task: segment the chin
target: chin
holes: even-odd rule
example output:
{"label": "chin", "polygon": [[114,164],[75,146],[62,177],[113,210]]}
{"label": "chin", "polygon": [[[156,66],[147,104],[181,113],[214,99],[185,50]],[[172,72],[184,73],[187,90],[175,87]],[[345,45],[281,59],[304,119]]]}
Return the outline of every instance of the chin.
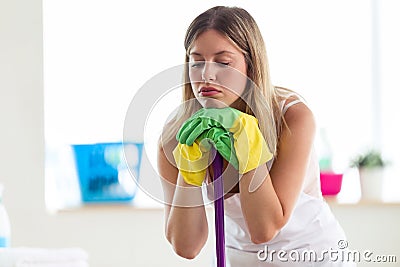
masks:
{"label": "chin", "polygon": [[205,108],[224,108],[228,107],[233,103],[227,103],[223,101],[213,98],[206,97],[202,97],[198,99],[201,105]]}

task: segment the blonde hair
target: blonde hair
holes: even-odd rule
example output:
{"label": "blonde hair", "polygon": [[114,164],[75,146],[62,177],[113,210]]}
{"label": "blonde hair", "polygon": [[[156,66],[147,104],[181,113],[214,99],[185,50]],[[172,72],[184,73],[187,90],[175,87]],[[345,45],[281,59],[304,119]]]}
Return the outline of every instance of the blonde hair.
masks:
{"label": "blonde hair", "polygon": [[[228,39],[243,53],[247,67],[247,76],[254,86],[248,85],[244,93],[241,97],[246,104],[246,109],[242,111],[254,116],[259,119],[259,127],[268,145],[271,152],[276,156],[280,127],[284,121],[282,112],[279,103],[280,100],[293,94],[292,90],[280,87],[274,87],[271,82],[265,44],[260,31],[254,19],[246,10],[236,7],[232,7],[217,6],[207,10],[195,18],[190,25],[187,30],[184,42],[184,46],[186,50],[185,63],[189,63],[189,52],[194,42],[199,35],[207,30],[213,29],[218,31]],[[164,131],[163,136],[163,141],[168,141],[175,137],[177,132],[185,120],[202,107],[198,101],[192,101],[196,98],[192,90],[189,77],[188,68],[186,67],[184,73],[184,81],[182,97],[182,104],[178,109],[176,114]]]}

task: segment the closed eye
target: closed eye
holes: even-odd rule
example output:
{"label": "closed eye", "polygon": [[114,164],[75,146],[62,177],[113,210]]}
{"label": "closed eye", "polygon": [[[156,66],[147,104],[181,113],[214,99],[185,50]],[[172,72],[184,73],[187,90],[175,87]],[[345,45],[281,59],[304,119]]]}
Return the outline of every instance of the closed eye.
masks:
{"label": "closed eye", "polygon": [[193,68],[202,67],[204,65],[204,61],[198,61],[200,62],[195,62],[189,65]]}
{"label": "closed eye", "polygon": [[230,62],[218,62],[219,65],[225,66],[229,66],[230,64]]}

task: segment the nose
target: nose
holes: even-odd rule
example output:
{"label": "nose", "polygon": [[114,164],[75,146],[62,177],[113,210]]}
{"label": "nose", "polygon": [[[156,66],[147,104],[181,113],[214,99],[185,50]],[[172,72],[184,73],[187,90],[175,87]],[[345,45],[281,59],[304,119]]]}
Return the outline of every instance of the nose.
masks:
{"label": "nose", "polygon": [[202,73],[202,80],[206,82],[215,81],[216,79],[216,70],[215,65],[216,63],[206,61],[203,68]]}

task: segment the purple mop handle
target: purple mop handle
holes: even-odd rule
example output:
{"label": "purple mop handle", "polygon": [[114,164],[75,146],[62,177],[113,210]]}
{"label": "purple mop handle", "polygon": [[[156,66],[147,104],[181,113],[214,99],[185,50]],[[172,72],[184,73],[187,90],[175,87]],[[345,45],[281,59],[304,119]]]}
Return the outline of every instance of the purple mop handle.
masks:
{"label": "purple mop handle", "polygon": [[225,245],[224,222],[224,194],[222,174],[223,166],[223,160],[221,155],[216,151],[215,156],[213,163],[214,181],[214,193],[215,223],[216,245],[217,267],[226,267],[225,261],[226,263],[225,256]]}

